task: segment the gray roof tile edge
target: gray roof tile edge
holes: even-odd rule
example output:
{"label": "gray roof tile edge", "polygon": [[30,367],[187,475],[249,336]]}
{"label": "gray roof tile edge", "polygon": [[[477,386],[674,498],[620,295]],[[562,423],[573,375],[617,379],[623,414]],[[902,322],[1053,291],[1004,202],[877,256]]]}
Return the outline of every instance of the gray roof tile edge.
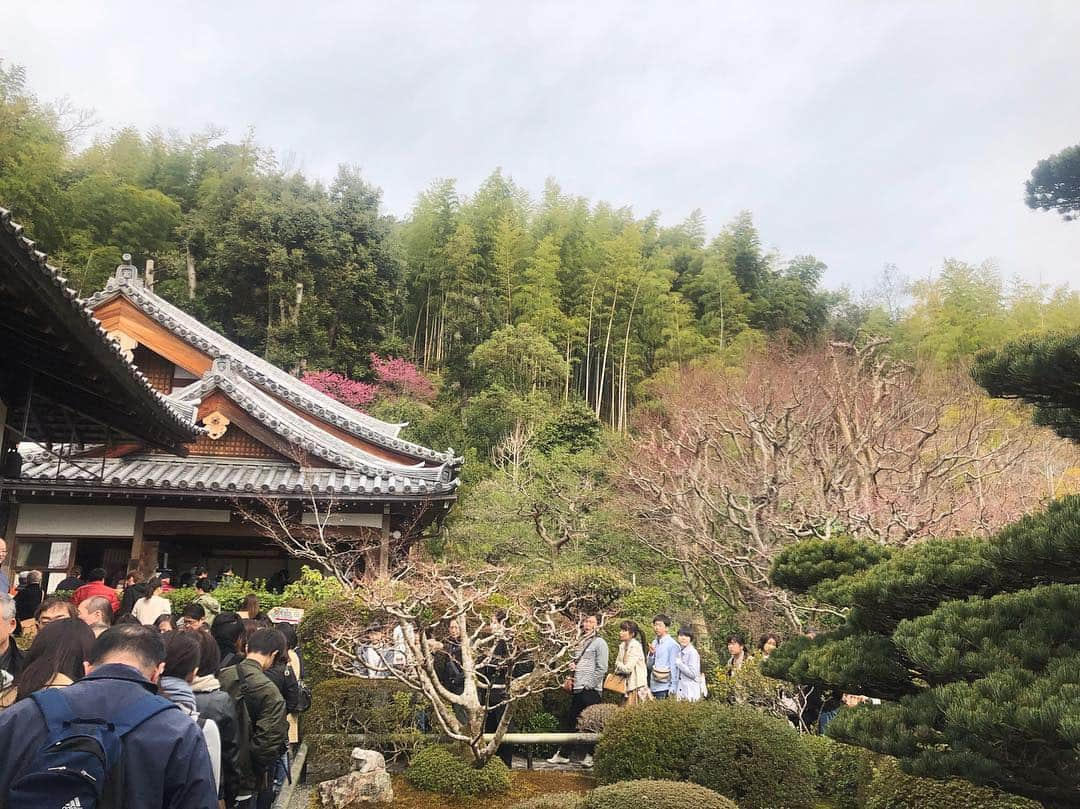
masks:
{"label": "gray roof tile edge", "polygon": [[242,373],[254,382],[308,412],[358,436],[375,442],[387,448],[435,461],[460,465],[461,459],[453,456],[452,452],[441,452],[398,438],[399,433],[404,424],[389,424],[355,410],[312,388],[209,328],[184,311],[147,289],[137,277],[111,277],[105,288],[87,299],[88,306],[96,307],[121,294],[133,302],[146,314],[181,338],[214,357],[227,355],[242,364]]}
{"label": "gray roof tile edge", "polygon": [[168,414],[179,426],[198,435],[203,430],[195,425],[194,418],[186,418],[187,414],[177,411],[164,395],[155,389],[149,381],[124,354],[117,343],[111,339],[100,323],[92,314],[89,299],[80,299],[74,290],[66,285],[66,280],[55,267],[48,263],[47,255],[35,248],[35,242],[22,235],[23,226],[13,221],[9,209],[0,207],[0,224],[7,233],[14,237],[16,241],[43,273],[71,303],[73,309],[80,313],[94,332],[108,347],[116,358],[139,382],[157,402],[163,412]]}
{"label": "gray roof tile edge", "polygon": [[392,474],[428,480],[448,480],[451,475],[446,463],[433,467],[425,467],[421,461],[414,465],[393,464],[363,451],[302,419],[245,378],[231,358],[218,357],[202,380],[180,389],[173,397],[178,403],[186,405],[203,399],[214,390],[221,390],[266,427],[285,439],[329,462],[370,474]]}

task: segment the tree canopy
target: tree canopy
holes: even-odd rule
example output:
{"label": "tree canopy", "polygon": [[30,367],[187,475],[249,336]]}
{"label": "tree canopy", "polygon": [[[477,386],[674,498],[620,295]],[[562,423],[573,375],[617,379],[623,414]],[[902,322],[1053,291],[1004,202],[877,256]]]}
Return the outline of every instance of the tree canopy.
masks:
{"label": "tree canopy", "polygon": [[1069,147],[1038,162],[1032,172],[1031,178],[1026,182],[1026,203],[1030,208],[1057,212],[1067,221],[1075,219],[1080,209],[1080,145]]}

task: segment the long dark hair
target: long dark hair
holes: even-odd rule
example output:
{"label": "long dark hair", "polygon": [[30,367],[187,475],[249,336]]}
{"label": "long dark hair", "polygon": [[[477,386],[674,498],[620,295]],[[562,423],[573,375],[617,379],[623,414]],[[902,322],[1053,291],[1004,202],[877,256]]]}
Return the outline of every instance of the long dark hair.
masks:
{"label": "long dark hair", "polygon": [[158,577],[151,577],[146,583],[146,590],[142,598],[149,601],[152,597],[158,588],[162,587],[162,580]]}
{"label": "long dark hair", "polygon": [[631,620],[625,620],[620,623],[619,629],[629,632],[632,638],[637,638],[641,644],[643,651],[648,647],[644,633],[637,623]]}
{"label": "long dark hair", "polygon": [[201,651],[199,642],[192,632],[174,630],[164,634],[163,638],[166,650],[165,667],[161,676],[168,676],[186,680],[191,675],[197,672],[200,663]]}
{"label": "long dark hair", "polygon": [[240,611],[247,613],[249,619],[253,620],[257,618],[260,613],[260,607],[258,598],[253,592],[244,597]]}
{"label": "long dark hair", "polygon": [[63,619],[48,623],[39,631],[26,655],[17,683],[17,699],[22,699],[50,684],[55,676],[62,674],[74,681],[81,679],[85,674],[84,661],[90,660],[90,652],[95,640],[94,634],[81,619]]}

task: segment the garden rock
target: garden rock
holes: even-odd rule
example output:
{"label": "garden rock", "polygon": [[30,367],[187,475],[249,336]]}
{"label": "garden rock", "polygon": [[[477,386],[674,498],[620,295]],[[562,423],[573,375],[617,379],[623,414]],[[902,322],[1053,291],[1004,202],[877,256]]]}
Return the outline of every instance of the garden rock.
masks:
{"label": "garden rock", "polygon": [[374,803],[390,803],[394,800],[390,776],[386,769],[385,760],[382,754],[376,751],[353,748],[351,755],[353,771],[339,778],[320,783],[317,788],[322,809],[356,809],[362,805]]}

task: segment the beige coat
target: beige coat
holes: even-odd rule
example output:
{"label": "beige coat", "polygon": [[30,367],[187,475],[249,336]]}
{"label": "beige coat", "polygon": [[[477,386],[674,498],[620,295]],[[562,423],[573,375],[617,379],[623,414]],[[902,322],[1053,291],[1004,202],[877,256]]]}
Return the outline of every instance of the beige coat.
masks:
{"label": "beige coat", "polygon": [[637,689],[648,685],[648,677],[645,654],[640,642],[634,637],[629,640],[620,643],[618,655],[615,664],[615,671],[626,676],[626,688],[628,694]]}
{"label": "beige coat", "polygon": [[[289,713],[287,717],[289,729],[288,735],[290,744],[295,744],[299,742],[299,714],[295,713]],[[288,652],[289,661],[288,665],[293,672],[299,685],[300,680],[300,671],[299,658],[296,652],[290,649]]]}

